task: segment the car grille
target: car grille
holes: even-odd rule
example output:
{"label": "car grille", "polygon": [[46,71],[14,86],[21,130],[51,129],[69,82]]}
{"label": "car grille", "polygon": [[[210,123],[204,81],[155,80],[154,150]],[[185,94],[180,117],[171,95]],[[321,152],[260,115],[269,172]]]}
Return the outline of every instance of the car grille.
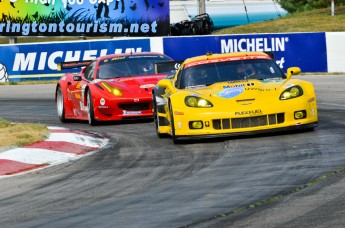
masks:
{"label": "car grille", "polygon": [[132,104],[119,104],[118,107],[122,110],[130,111],[134,111],[149,110],[150,108],[150,103],[134,103]]}
{"label": "car grille", "polygon": [[213,126],[213,128],[217,130],[224,129],[231,129],[246,128],[262,126],[278,124],[283,123],[285,119],[284,114],[285,113],[277,113],[279,114],[274,114],[258,116],[251,117],[239,118],[214,119],[212,120]]}

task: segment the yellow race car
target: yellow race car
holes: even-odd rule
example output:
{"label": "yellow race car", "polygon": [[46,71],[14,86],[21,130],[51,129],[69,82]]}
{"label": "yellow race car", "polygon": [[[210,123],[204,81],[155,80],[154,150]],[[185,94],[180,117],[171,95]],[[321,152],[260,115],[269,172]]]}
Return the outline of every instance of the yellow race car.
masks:
{"label": "yellow race car", "polygon": [[237,52],[239,53],[215,54],[209,53],[205,55],[187,59],[182,63],[175,74],[165,79],[160,80],[153,90],[153,107],[156,130],[158,136],[171,135],[175,144],[181,138],[202,137],[210,137],[247,134],[296,129],[314,129],[318,124],[317,104],[313,84],[309,82],[292,78],[292,75],[297,75],[302,71],[297,67],[288,68],[286,74],[281,69],[268,54],[261,52]]}

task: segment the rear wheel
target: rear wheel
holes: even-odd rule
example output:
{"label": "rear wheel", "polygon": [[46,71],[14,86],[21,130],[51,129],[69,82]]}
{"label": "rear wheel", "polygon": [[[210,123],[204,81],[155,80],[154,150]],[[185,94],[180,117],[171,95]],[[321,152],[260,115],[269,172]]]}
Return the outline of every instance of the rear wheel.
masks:
{"label": "rear wheel", "polygon": [[56,99],[57,113],[59,118],[61,122],[67,122],[67,119],[65,117],[65,107],[64,98],[62,90],[63,89],[59,86],[56,93]]}
{"label": "rear wheel", "polygon": [[96,121],[94,117],[94,107],[92,99],[92,95],[90,90],[88,90],[87,95],[87,101],[88,117],[88,121],[90,125],[96,125]]}

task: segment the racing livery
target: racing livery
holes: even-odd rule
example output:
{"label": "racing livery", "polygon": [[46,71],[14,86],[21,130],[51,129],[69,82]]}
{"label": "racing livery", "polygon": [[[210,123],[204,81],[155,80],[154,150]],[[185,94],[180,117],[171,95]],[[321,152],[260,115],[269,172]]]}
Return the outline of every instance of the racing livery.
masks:
{"label": "racing livery", "polygon": [[183,62],[174,76],[160,80],[153,91],[154,120],[158,136],[171,135],[174,143],[183,138],[200,137],[209,137],[257,133],[283,130],[302,129],[314,129],[318,124],[318,118],[316,96],[312,83],[291,77],[300,73],[300,67],[290,67],[285,74],[273,59],[271,55],[261,52],[234,52],[236,53],[217,54],[207,53],[206,55],[190,58]]}
{"label": "racing livery", "polygon": [[143,52],[141,53],[118,54],[102,56],[94,60],[87,61],[67,62],[58,64],[58,68],[63,69],[85,67],[78,73],[67,73],[62,76],[56,86],[55,99],[57,106],[57,111],[59,119],[64,122],[70,119],[88,120],[89,124],[93,125],[100,121],[109,121],[148,117],[152,118],[153,114],[152,109],[152,89],[159,80],[167,76],[166,73],[155,74],[155,64],[162,62],[173,61],[170,57],[159,53]]}

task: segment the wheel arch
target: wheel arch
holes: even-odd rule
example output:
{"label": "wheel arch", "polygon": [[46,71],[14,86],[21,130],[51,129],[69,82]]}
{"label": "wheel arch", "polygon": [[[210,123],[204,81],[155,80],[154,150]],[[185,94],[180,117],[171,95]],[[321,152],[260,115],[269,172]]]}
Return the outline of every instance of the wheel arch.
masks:
{"label": "wheel arch", "polygon": [[83,92],[82,90],[82,97],[83,105],[86,106],[87,104],[87,93],[88,93],[90,89],[89,86],[86,86],[84,90]]}
{"label": "wheel arch", "polygon": [[55,94],[54,101],[57,102],[57,94],[60,87],[63,94],[63,97],[66,98],[66,92],[65,91],[67,90],[65,90],[63,85],[59,82],[59,84],[58,82],[55,88]]}

